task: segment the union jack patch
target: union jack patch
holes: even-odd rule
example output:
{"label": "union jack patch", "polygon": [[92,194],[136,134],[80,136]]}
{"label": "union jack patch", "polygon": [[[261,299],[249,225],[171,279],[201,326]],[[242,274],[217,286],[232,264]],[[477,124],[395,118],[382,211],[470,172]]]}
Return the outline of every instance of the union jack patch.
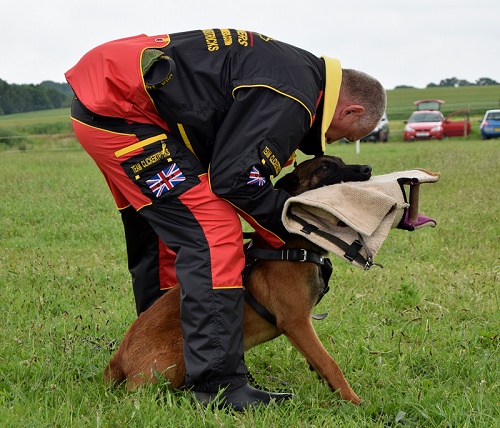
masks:
{"label": "union jack patch", "polygon": [[146,181],[146,183],[154,194],[158,198],[165,193],[170,190],[178,184],[186,179],[182,172],[179,168],[175,162],[172,165],[155,175]]}
{"label": "union jack patch", "polygon": [[254,166],[252,166],[252,168],[250,172],[249,179],[247,182],[248,185],[252,185],[263,186],[266,182],[266,178],[261,175],[258,169]]}

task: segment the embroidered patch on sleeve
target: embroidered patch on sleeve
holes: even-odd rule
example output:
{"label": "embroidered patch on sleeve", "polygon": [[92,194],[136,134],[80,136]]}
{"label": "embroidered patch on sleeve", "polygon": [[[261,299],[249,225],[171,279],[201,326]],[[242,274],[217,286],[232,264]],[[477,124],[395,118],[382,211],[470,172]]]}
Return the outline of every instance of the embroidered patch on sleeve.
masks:
{"label": "embroidered patch on sleeve", "polygon": [[152,177],[146,181],[147,184],[151,190],[155,195],[158,198],[178,184],[186,179],[182,172],[179,168],[175,162],[167,168]]}
{"label": "embroidered patch on sleeve", "polygon": [[252,185],[263,186],[266,182],[266,178],[261,175],[258,169],[254,166],[252,166],[252,168],[250,172],[249,179],[247,182],[248,185]]}

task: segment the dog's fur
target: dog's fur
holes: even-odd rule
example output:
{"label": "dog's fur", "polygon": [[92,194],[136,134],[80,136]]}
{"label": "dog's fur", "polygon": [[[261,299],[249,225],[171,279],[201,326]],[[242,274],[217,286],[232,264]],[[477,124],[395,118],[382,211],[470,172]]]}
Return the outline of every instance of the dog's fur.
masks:
{"label": "dog's fur", "polygon": [[[324,286],[320,267],[313,263],[301,263],[290,261],[260,260],[245,284],[257,301],[264,305],[276,318],[277,326],[270,324],[245,302],[244,311],[244,346],[245,350],[285,334],[292,344],[300,351],[317,374],[326,381],[332,390],[339,391],[342,399],[358,404],[361,400],[352,390],[337,364],[322,345],[312,326],[311,314]],[[105,371],[105,379],[116,384],[127,379],[127,387],[131,389],[139,385],[156,381],[159,374],[167,378],[173,388],[178,388],[184,385],[185,369],[183,354],[183,341],[180,322],[180,289],[177,285],[134,321],[126,333],[124,338]],[[367,181],[371,175],[371,167],[364,165],[347,165],[339,158],[331,156],[321,156],[301,163],[291,172],[278,181],[275,187],[281,188],[294,195],[326,185],[347,181]],[[303,238],[297,236],[288,242],[284,248],[302,248],[325,253],[323,250]],[[254,233],[254,246],[261,248],[271,248],[260,238]]]}

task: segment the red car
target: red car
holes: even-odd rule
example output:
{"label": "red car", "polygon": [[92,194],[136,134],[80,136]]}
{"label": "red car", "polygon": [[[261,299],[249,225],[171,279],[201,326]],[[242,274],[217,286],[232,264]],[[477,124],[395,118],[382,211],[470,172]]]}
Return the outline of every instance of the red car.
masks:
{"label": "red car", "polygon": [[[468,110],[458,110],[445,117],[438,108],[445,102],[440,100],[423,100],[415,102],[417,106],[418,110],[412,113],[404,129],[404,141],[424,140],[435,139],[441,140],[446,137],[460,136],[469,135],[471,127]],[[464,120],[455,120],[459,117]]]}

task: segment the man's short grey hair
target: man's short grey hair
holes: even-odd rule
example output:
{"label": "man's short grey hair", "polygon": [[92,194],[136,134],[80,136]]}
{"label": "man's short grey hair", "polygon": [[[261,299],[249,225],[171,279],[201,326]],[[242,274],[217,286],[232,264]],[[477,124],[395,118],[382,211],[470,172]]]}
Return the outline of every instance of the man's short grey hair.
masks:
{"label": "man's short grey hair", "polygon": [[351,102],[361,105],[365,108],[365,113],[363,121],[366,126],[376,126],[383,114],[386,108],[386,92],[382,85],[378,80],[363,72],[352,69],[342,69],[342,78],[341,95]]}

